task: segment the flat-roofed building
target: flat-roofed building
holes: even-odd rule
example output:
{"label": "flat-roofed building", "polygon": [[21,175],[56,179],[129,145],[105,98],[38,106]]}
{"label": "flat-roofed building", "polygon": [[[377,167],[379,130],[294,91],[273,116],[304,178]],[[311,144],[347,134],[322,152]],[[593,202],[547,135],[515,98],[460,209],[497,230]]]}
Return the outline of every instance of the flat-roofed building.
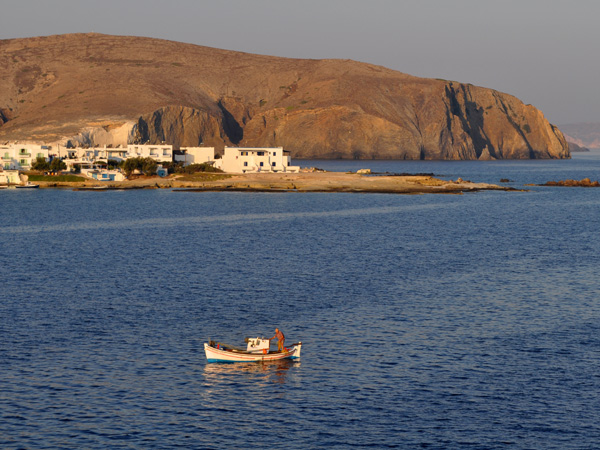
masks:
{"label": "flat-roofed building", "polygon": [[90,168],[81,168],[81,174],[90,178],[100,181],[121,181],[125,180],[124,174],[119,170],[111,170],[94,167]]}
{"label": "flat-roofed building", "polygon": [[226,172],[236,173],[281,172],[299,172],[300,166],[292,166],[290,152],[283,149],[283,147],[269,148],[226,147],[222,158],[215,161],[215,166]]}
{"label": "flat-roofed building", "polygon": [[21,184],[22,181],[18,170],[8,169],[4,170],[0,170],[0,185]]}
{"label": "flat-roofed building", "polygon": [[159,162],[169,162],[173,161],[173,146],[163,144],[159,145],[137,144],[129,144],[127,147],[127,158],[132,158],[139,157],[144,158],[149,157]]}
{"label": "flat-roofed building", "polygon": [[198,164],[214,162],[215,160],[215,156],[214,147],[182,147],[179,151],[174,153],[174,162],[182,162],[185,167],[192,164]]}
{"label": "flat-roofed building", "polygon": [[10,170],[29,170],[38,157],[42,157],[47,161],[49,161],[49,155],[50,147],[45,145],[31,144],[26,144],[12,143],[14,144],[2,145],[0,147],[0,156],[3,169]]}

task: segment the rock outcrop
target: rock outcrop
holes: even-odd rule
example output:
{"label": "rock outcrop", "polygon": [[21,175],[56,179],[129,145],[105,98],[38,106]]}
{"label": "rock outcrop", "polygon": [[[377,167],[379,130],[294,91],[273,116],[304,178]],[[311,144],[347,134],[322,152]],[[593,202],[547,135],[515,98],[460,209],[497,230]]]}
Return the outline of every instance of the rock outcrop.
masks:
{"label": "rock outcrop", "polygon": [[10,111],[8,110],[4,110],[0,108],[0,126],[9,121],[10,119]]}
{"label": "rock outcrop", "polygon": [[567,136],[564,136],[567,138],[567,142],[569,147],[569,150],[571,153],[576,152],[590,152],[590,149],[586,147],[582,146],[570,141],[569,140]]}
{"label": "rock outcrop", "polygon": [[133,131],[135,143],[155,142],[167,142],[177,148],[184,146],[222,146],[227,138],[224,130],[223,119],[221,115],[188,107],[176,106],[169,106],[141,116],[135,125]]}
{"label": "rock outcrop", "polygon": [[381,67],[347,60],[301,60],[254,55],[154,39],[93,34],[76,34],[0,41],[0,140],[27,140],[93,143],[118,145],[133,142],[171,143],[177,148],[181,146],[210,145],[220,150],[226,145],[255,146],[284,146],[297,158],[418,159],[488,160],[571,157],[563,134],[547,121],[539,110],[507,94],[458,82],[419,78]]}
{"label": "rock outcrop", "polygon": [[593,181],[589,178],[585,178],[581,180],[574,180],[572,179],[556,181],[549,181],[540,186],[551,186],[574,187],[600,187],[600,181]]}

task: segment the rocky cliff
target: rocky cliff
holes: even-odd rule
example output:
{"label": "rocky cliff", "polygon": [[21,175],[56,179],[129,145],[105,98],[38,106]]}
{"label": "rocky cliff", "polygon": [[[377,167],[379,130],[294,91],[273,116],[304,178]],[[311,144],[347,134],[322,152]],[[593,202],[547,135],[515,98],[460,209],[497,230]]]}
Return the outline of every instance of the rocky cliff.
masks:
{"label": "rocky cliff", "polygon": [[154,39],[93,34],[76,34],[0,41],[0,140],[28,140],[117,145],[129,142],[168,142],[176,146],[211,145],[220,150],[224,145],[257,146],[284,146],[297,158],[490,159],[569,158],[568,146],[561,132],[547,121],[540,111],[512,96],[488,89],[450,81],[419,78],[381,67],[347,60],[301,60],[254,55]]}

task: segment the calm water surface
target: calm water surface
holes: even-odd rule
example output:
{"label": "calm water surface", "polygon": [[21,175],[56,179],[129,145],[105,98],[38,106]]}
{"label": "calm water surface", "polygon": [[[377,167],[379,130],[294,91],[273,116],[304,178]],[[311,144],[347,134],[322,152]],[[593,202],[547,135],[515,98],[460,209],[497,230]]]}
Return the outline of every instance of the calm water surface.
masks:
{"label": "calm water surface", "polygon": [[[257,193],[192,193],[167,190],[92,192],[61,190],[2,190],[0,197],[0,449],[135,448],[287,448],[576,449],[600,447],[600,313],[598,272],[600,243],[600,189],[532,187],[529,192],[484,192],[462,195],[420,195]],[[344,171],[366,168],[382,172],[432,172],[443,178],[495,182],[508,177],[512,186],[569,178],[600,179],[600,154],[576,154],[572,160],[500,162],[300,161],[301,165]],[[209,338],[241,344],[245,336],[272,336],[276,325],[283,329],[289,342],[304,342],[302,362],[240,365],[206,364],[201,344]]]}

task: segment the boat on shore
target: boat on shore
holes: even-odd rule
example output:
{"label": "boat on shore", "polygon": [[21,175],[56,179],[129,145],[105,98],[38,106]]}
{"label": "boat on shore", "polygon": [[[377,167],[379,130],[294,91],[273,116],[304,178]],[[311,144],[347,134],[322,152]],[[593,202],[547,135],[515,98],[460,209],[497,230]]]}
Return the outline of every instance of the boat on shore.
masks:
{"label": "boat on shore", "polygon": [[247,339],[247,348],[242,348],[219,342],[210,341],[204,344],[204,349],[208,363],[219,362],[225,362],[229,363],[240,362],[264,362],[281,360],[286,359],[299,359],[300,357],[302,342],[292,344],[288,347],[284,347],[283,351],[270,351],[270,340],[262,338],[255,338],[251,339]]}

